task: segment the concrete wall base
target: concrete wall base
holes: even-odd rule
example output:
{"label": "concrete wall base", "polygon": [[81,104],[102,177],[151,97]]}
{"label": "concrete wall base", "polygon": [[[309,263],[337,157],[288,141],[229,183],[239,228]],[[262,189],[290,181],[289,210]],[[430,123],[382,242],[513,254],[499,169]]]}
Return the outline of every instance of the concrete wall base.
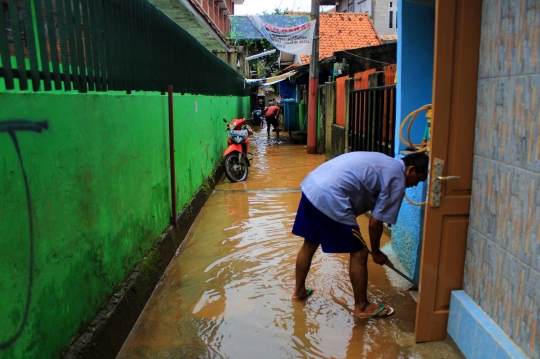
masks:
{"label": "concrete wall base", "polygon": [[[328,160],[338,156],[346,152],[345,145],[345,139],[346,133],[345,128],[339,125],[333,124],[331,131],[331,144],[329,152],[327,148],[327,158]],[[330,158],[328,158],[328,151],[330,154]]]}
{"label": "concrete wall base", "polygon": [[168,265],[182,243],[195,219],[206,202],[212,191],[223,176],[223,170],[221,162],[214,169],[213,173],[199,189],[188,204],[184,206],[177,219],[177,227],[169,225],[140,262],[135,267],[125,281],[119,285],[108,301],[82,333],[77,336],[63,354],[63,359],[100,359],[115,358],[132,329]]}
{"label": "concrete wall base", "polygon": [[450,336],[455,342],[466,358],[485,358],[504,359],[515,358],[524,359],[528,358],[488,315],[463,291],[453,291],[451,297],[449,319],[447,331]]}

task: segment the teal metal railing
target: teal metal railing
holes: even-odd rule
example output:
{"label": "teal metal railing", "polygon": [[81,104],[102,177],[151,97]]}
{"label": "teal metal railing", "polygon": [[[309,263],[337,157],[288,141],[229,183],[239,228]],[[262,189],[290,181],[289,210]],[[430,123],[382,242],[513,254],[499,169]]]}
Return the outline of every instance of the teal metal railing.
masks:
{"label": "teal metal railing", "polygon": [[6,29],[0,32],[0,78],[4,79],[5,89],[28,91],[76,90],[82,93],[90,91],[157,91],[165,93],[168,85],[173,85],[174,92],[208,95],[248,96],[248,90],[244,83],[244,77],[208,50],[186,31],[147,0],[0,0],[0,29]]}

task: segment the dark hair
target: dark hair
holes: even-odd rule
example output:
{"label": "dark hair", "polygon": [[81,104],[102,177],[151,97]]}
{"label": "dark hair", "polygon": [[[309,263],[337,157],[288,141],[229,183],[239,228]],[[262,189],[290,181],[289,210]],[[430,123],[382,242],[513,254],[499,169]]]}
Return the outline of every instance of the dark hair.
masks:
{"label": "dark hair", "polygon": [[414,152],[416,153],[411,153],[402,158],[404,162],[406,167],[410,166],[414,166],[416,170],[416,173],[423,174],[427,174],[428,172],[429,160],[429,156],[422,152]]}

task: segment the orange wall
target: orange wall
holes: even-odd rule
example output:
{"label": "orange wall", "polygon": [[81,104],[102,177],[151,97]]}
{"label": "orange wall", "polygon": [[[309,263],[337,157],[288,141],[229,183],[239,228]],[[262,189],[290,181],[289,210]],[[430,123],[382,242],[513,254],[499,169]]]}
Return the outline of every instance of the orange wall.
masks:
{"label": "orange wall", "polygon": [[365,89],[369,87],[369,83],[368,79],[370,74],[374,73],[377,71],[375,69],[371,69],[363,72],[358,73],[354,74],[354,90],[358,90]]}
{"label": "orange wall", "polygon": [[385,86],[390,86],[395,84],[396,82],[396,77],[397,65],[394,64],[386,67],[385,66],[383,70],[385,75]]}
{"label": "orange wall", "polygon": [[[348,78],[345,76],[336,79],[336,124],[343,126],[345,125],[345,82]],[[358,73],[354,74],[354,90],[368,89],[369,85],[368,79],[370,74],[375,73],[377,69],[371,69]],[[385,75],[385,86],[390,86],[395,84],[396,74],[396,64],[385,67],[383,70]]]}
{"label": "orange wall", "polygon": [[336,124],[343,126],[345,126],[345,82],[349,77],[344,76],[336,79]]}

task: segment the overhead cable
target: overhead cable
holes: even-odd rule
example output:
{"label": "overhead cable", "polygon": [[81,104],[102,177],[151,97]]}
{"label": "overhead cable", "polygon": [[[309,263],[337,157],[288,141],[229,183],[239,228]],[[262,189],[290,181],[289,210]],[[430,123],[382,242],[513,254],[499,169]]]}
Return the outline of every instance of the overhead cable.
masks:
{"label": "overhead cable", "polygon": [[357,55],[346,51],[338,51],[341,52],[346,53],[353,56],[357,57],[374,62],[375,62],[388,65],[394,65],[391,63],[384,62],[376,60],[375,60],[368,58]]}

